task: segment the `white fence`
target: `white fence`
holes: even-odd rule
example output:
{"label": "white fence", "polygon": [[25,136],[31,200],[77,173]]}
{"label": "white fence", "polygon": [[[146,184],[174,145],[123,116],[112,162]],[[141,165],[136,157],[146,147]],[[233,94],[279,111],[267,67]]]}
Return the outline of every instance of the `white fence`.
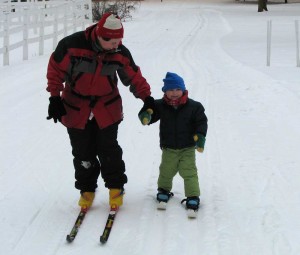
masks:
{"label": "white fence", "polygon": [[[273,24],[272,20],[268,20],[267,23],[267,66],[270,66],[271,60],[271,52],[272,36]],[[296,62],[296,67],[300,67],[300,47],[299,28],[299,20],[295,20],[294,22],[295,32],[295,42],[296,50],[295,48]],[[289,25],[291,25],[290,23]],[[278,24],[277,25],[278,27]]]}
{"label": "white fence", "polygon": [[3,57],[3,65],[9,65],[10,56],[10,52],[21,47],[23,50],[23,60],[28,60],[29,50],[30,46],[37,47],[36,44],[38,44],[38,54],[43,55],[44,53],[46,41],[52,40],[52,45],[51,50],[55,49],[58,42],[61,38],[79,30],[84,30],[88,25],[92,23],[92,13],[91,0],[67,0],[55,1],[49,0],[21,2],[19,1],[15,2],[0,0],[0,53]]}

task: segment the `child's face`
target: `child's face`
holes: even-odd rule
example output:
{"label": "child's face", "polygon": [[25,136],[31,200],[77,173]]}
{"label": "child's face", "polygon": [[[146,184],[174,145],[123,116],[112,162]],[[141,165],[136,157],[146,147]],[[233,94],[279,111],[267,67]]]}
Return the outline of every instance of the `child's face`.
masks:
{"label": "child's face", "polygon": [[170,89],[172,90],[167,90],[165,93],[168,99],[172,100],[176,100],[180,98],[181,96],[182,98],[183,92],[181,89]]}

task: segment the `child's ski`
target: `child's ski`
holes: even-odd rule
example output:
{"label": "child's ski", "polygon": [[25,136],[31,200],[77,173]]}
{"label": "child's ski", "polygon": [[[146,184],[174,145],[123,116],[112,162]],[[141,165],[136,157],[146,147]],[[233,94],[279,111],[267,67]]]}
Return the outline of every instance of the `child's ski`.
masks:
{"label": "child's ski", "polygon": [[188,218],[193,219],[193,218],[197,218],[197,210],[189,209],[187,209],[187,214]]}
{"label": "child's ski", "polygon": [[167,202],[166,202],[160,201],[162,202],[157,202],[157,209],[160,210],[166,210],[167,204]]}

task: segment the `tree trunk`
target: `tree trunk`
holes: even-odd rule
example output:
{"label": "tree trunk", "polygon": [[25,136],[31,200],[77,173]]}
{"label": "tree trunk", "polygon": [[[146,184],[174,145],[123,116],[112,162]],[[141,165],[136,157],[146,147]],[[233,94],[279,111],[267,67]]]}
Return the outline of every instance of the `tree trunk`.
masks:
{"label": "tree trunk", "polygon": [[258,0],[258,12],[268,11],[267,6],[267,0]]}

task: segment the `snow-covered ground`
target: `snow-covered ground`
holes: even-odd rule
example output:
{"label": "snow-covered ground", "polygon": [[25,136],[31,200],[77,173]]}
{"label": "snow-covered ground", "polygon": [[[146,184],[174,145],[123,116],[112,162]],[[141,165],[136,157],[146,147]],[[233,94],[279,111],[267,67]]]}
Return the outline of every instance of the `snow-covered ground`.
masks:
{"label": "snow-covered ground", "polygon": [[[108,211],[108,193],[100,179],[95,202],[79,232],[75,241],[71,244],[66,243],[65,238],[73,224],[78,212],[79,191],[75,191],[71,150],[66,130],[62,125],[47,121],[48,95],[46,91],[46,69],[50,54],[39,57],[33,54],[29,61],[16,60],[21,57],[15,54],[13,63],[9,66],[0,68],[0,147],[1,151],[0,184],[0,226],[1,254],[20,255],[80,255],[84,254],[127,255],[152,255],[156,254],[173,255],[300,255],[300,192],[299,188],[300,180],[300,67],[296,68],[296,44],[294,20],[300,20],[300,3],[268,4],[269,12],[257,13],[257,3],[226,1],[189,1],[154,0],[143,1],[139,10],[134,13],[132,21],[124,22],[125,34],[124,43],[131,51],[136,62],[151,85],[154,98],[162,98],[162,80],[167,71],[177,72],[184,78],[191,98],[201,101],[205,107],[209,122],[209,126],[205,153],[196,155],[201,187],[201,205],[197,219],[189,220],[180,201],[184,196],[182,179],[177,175],[174,180],[174,196],[166,211],[158,211],[155,207],[156,184],[161,154],[158,135],[158,124],[143,127],[136,116],[143,103],[135,98],[120,84],[124,105],[125,118],[120,126],[119,141],[123,148],[129,181],[126,187],[126,195],[108,242],[104,246],[99,243]],[[271,66],[266,67],[267,20],[272,20],[273,28]]]}

